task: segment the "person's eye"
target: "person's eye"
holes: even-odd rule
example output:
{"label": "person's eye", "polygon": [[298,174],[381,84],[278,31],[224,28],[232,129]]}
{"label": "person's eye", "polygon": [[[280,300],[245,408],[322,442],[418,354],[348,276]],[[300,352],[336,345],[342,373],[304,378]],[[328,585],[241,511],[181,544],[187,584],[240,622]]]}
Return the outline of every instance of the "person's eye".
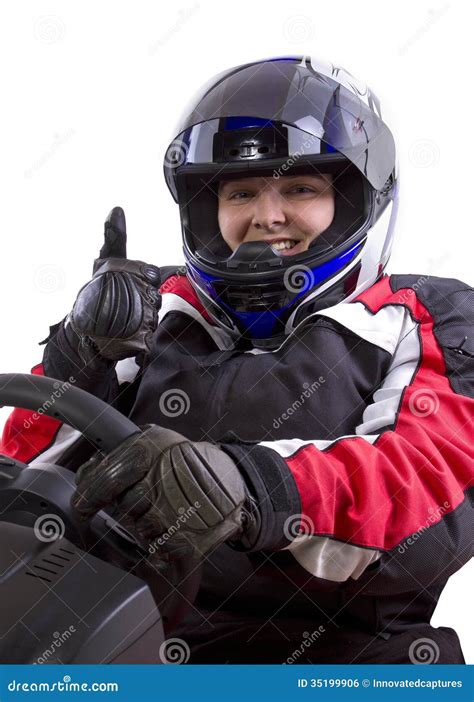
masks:
{"label": "person's eye", "polygon": [[308,186],[307,186],[299,185],[301,186],[296,186],[289,192],[296,192],[294,191],[305,192],[315,192],[313,189]]}
{"label": "person's eye", "polygon": [[233,193],[229,196],[229,200],[236,199],[246,199],[247,196],[250,196],[250,193],[247,191],[237,191]]}

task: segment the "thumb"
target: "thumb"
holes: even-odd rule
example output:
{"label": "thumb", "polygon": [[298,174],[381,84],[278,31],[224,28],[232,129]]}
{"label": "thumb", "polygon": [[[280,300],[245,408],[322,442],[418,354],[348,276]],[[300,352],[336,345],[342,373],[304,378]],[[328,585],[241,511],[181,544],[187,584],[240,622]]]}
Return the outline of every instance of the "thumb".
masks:
{"label": "thumb", "polygon": [[104,224],[104,243],[100,251],[99,259],[110,258],[127,258],[126,247],[126,242],[127,238],[126,231],[126,223],[124,211],[121,207],[114,207],[110,212]]}

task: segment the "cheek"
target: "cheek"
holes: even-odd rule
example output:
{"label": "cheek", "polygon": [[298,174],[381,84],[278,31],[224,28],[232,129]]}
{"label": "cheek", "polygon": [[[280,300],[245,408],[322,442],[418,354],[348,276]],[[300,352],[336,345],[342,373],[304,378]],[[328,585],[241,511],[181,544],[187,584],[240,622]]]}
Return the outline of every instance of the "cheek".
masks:
{"label": "cheek", "polygon": [[313,235],[317,235],[323,232],[331,223],[334,217],[335,209],[334,197],[330,197],[323,200],[319,200],[314,206],[306,209],[302,209],[299,222],[302,230]]}
{"label": "cheek", "polygon": [[232,236],[232,228],[231,221],[228,210],[225,208],[219,207],[218,216],[218,222],[220,231],[225,241],[229,241]]}
{"label": "cheek", "polygon": [[219,207],[218,214],[218,222],[220,231],[224,239],[229,245],[239,243],[244,236],[246,231],[245,218],[243,215],[242,208],[237,208],[227,207]]}

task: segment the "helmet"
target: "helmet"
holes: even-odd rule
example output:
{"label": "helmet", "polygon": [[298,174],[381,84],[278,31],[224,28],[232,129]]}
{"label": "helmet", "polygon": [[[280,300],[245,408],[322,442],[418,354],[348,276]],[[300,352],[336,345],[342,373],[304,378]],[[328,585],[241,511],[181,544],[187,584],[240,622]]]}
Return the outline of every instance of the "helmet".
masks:
{"label": "helmet", "polygon": [[[254,347],[275,348],[309,314],[342,301],[349,301],[378,280],[389,258],[398,198],[396,151],[393,135],[381,117],[380,102],[371,90],[344,69],[303,55],[266,59],[231,68],[212,78],[192,101],[181,120],[164,158],[165,179],[174,199],[180,206],[184,254],[188,278],[209,315],[235,338],[247,339]],[[266,241],[245,242],[232,252],[218,229],[218,181],[253,176],[279,177],[309,172],[332,174],[335,194],[334,218],[328,228],[314,239],[306,251],[293,255],[282,256]]]}

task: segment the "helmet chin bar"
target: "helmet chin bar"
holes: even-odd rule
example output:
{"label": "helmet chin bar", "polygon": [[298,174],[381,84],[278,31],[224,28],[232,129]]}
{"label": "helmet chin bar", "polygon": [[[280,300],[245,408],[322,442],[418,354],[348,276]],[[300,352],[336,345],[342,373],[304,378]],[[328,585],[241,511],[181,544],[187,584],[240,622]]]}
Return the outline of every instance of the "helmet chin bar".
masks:
{"label": "helmet chin bar", "polygon": [[243,242],[232,252],[230,256],[223,258],[219,258],[207,249],[197,249],[195,253],[197,258],[204,262],[211,264],[219,264],[230,270],[245,272],[258,272],[259,269],[267,271],[271,269],[282,267],[282,258],[276,254],[271,245],[263,239],[249,242]]}
{"label": "helmet chin bar", "polygon": [[[285,269],[283,277],[279,271],[268,271],[268,261],[258,262],[264,268],[259,271],[251,271],[256,264],[254,256],[257,248],[268,256],[269,245],[265,242],[249,242],[241,246],[244,252],[244,269],[237,272],[211,271],[207,273],[198,265],[188,259],[187,264],[190,280],[204,306],[217,323],[236,337],[252,342],[256,346],[274,347],[270,339],[275,338],[275,342],[285,333],[286,321],[296,307],[300,306],[307,297],[312,297],[319,287],[333,286],[330,281],[336,282],[340,279],[343,287],[338,287],[336,301],[340,301],[353,290],[357,280],[347,282],[347,276],[354,267],[365,240],[361,239],[335,258],[329,257],[318,265],[313,258],[312,266],[295,264]],[[316,301],[320,309],[325,305],[326,299]]]}
{"label": "helmet chin bar", "polygon": [[275,252],[270,244],[263,240],[255,240],[257,241],[242,242],[225,263],[227,269],[237,272],[246,272],[257,273],[261,270],[278,269],[282,268],[282,258]]}

